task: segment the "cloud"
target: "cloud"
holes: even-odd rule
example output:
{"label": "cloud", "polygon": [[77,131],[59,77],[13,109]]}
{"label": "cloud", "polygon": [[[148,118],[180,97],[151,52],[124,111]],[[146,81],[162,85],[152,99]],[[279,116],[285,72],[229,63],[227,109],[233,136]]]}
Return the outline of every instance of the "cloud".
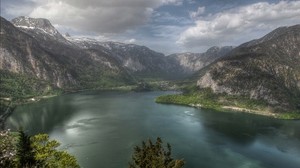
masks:
{"label": "cloud", "polygon": [[176,6],[182,5],[184,0],[163,0],[163,3],[166,4],[171,5],[169,4],[174,5],[178,5]]}
{"label": "cloud", "polygon": [[195,25],[187,29],[182,33],[177,41],[177,43],[186,47],[191,48],[203,46],[222,45],[235,45],[261,36],[265,33],[279,26],[294,25],[292,24],[300,23],[300,1],[280,1],[282,2],[274,3],[262,2],[240,7],[236,8],[199,18],[195,21]]}
{"label": "cloud", "polygon": [[205,11],[205,7],[198,7],[197,11],[195,12],[189,12],[190,17],[193,19],[197,18],[198,17],[204,13]]}
{"label": "cloud", "polygon": [[85,31],[95,32],[103,34],[108,33],[121,33],[131,29],[133,29],[148,22],[154,10],[165,5],[181,5],[184,0],[46,0],[28,0],[24,1],[16,0],[19,3],[13,3],[7,0],[8,6],[5,7],[5,14],[9,16],[28,15],[31,17],[44,18],[49,19],[52,23]]}
{"label": "cloud", "polygon": [[123,41],[126,43],[136,43],[136,39],[130,39],[128,40]]}

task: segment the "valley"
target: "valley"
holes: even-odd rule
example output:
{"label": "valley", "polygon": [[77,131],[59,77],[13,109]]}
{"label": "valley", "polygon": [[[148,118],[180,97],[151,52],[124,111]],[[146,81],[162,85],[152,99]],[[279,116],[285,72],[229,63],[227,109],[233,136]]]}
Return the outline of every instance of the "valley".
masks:
{"label": "valley", "polygon": [[139,168],[300,168],[300,1],[288,0],[233,0],[229,1],[209,0],[89,0],[82,1],[68,0],[1,0],[0,5],[0,161],[0,167],[15,168],[43,167],[48,168],[118,168],[122,167]]}
{"label": "valley", "polygon": [[[214,107],[222,111],[232,110],[243,111],[289,119],[299,118],[300,91],[299,86],[300,43],[299,36],[300,29],[299,25],[279,28],[259,39],[248,42],[236,47],[212,47],[204,53],[185,53],[166,55],[154,51],[144,46],[114,42],[103,42],[88,38],[74,38],[70,35],[66,36],[62,35],[45,19],[37,19],[25,17],[18,17],[9,22],[1,17],[1,55],[0,60],[1,74],[1,97],[18,99],[46,95],[50,95],[83,90],[98,89],[102,90],[119,89],[142,91],[153,90],[184,89],[193,88],[181,98],[158,98],[156,102],[183,104],[189,105],[198,104],[206,108]],[[207,89],[211,89],[210,96],[203,99],[201,95],[205,93]],[[187,95],[192,96],[187,99]],[[206,102],[210,102],[208,106]]]}

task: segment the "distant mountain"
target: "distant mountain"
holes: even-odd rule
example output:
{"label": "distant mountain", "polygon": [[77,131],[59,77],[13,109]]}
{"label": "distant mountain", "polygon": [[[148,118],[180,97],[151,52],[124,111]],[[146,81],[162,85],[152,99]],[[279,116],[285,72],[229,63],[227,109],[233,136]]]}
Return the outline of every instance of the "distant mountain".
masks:
{"label": "distant mountain", "polygon": [[170,60],[164,56],[164,54],[156,52],[146,47],[133,44],[128,44],[117,42],[101,42],[94,39],[82,38],[66,37],[69,41],[76,45],[80,48],[87,49],[96,49],[101,50],[105,52],[115,59],[121,64],[123,68],[127,70],[129,73],[138,78],[161,78],[172,79],[174,75],[183,72],[178,69],[178,65],[175,60]]}
{"label": "distant mountain", "polygon": [[181,67],[183,72],[187,74],[192,74],[198,71],[216,60],[224,56],[232,50],[233,48],[232,46],[218,47],[215,46],[208,49],[206,52],[202,53],[188,53],[190,52],[184,53],[180,53],[174,54],[167,56],[171,59],[175,59],[175,60],[180,68]]}
{"label": "distant mountain", "polygon": [[272,108],[283,110],[291,110],[300,108],[300,25],[296,25],[289,27],[282,27],[275,30],[261,38],[241,45],[233,50],[224,57],[213,63],[198,73],[199,77],[198,76],[197,86],[201,88],[211,88],[214,93],[226,93],[230,95],[237,95],[247,97],[251,99],[262,100],[266,101]]}

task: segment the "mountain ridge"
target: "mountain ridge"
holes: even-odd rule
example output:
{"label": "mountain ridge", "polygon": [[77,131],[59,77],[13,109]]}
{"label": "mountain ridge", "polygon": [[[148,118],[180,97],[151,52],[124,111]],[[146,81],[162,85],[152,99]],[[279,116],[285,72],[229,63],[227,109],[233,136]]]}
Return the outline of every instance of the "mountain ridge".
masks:
{"label": "mountain ridge", "polygon": [[[259,39],[248,42],[241,45],[233,50],[226,56],[222,58],[210,66],[209,70],[203,70],[196,85],[201,88],[211,88],[216,93],[225,93],[235,95],[243,95],[255,99],[259,99],[266,100],[270,105],[287,108],[293,106],[298,106],[291,104],[292,98],[298,99],[300,94],[300,66],[300,25],[297,25],[289,27],[279,28],[269,33],[265,36]],[[299,100],[295,103],[300,104]]]}

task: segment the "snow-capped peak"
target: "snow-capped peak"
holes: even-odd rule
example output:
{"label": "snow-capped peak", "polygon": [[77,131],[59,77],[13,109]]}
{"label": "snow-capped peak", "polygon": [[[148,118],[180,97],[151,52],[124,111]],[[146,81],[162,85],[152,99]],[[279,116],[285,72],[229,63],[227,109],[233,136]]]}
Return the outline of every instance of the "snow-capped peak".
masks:
{"label": "snow-capped peak", "polygon": [[21,16],[16,18],[11,21],[16,27],[19,27],[25,29],[36,29],[41,31],[44,33],[48,34],[52,36],[57,36],[59,33],[55,28],[50,22],[49,20],[40,18],[32,18],[25,16]]}

